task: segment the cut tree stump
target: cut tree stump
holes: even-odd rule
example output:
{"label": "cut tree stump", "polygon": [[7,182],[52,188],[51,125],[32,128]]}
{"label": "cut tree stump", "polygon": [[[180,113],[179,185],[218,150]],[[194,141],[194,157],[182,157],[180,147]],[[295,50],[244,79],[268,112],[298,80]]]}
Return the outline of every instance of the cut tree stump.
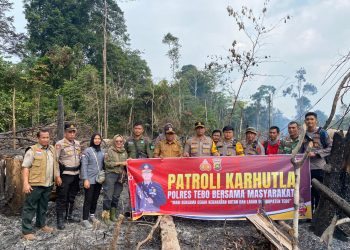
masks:
{"label": "cut tree stump", "polygon": [[6,173],[4,177],[0,179],[2,183],[4,179],[4,195],[1,204],[10,209],[6,210],[12,214],[19,214],[21,211],[25,197],[25,195],[22,191],[22,175],[21,173],[22,169],[21,164],[22,166],[22,157],[15,156],[17,157],[3,159],[5,162],[4,166],[6,167],[2,171],[2,173]]}
{"label": "cut tree stump", "polygon": [[172,216],[166,215],[161,217],[162,218],[160,222],[161,236],[162,246],[161,250],[181,250],[177,236],[177,232],[175,226]]}
{"label": "cut tree stump", "polygon": [[[325,174],[323,183],[328,189],[336,194],[342,198],[348,203],[350,200],[350,177],[347,171],[347,167],[350,163],[350,157],[349,159],[350,151],[350,127],[346,137],[345,138],[342,131],[335,133],[333,139],[333,143],[331,153],[328,160],[327,172]],[[319,236],[326,230],[331,223],[335,214],[340,218],[344,217],[343,211],[333,202],[329,202],[329,198],[326,193],[321,193],[319,204],[317,208],[313,217],[312,224],[314,229],[314,233]],[[313,180],[313,186],[315,186],[315,182]]]}

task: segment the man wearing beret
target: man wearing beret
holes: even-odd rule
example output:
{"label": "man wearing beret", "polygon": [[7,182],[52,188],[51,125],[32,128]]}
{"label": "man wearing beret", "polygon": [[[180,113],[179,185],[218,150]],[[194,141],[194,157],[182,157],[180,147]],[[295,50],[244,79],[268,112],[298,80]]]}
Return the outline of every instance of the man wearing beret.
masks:
{"label": "man wearing beret", "polygon": [[66,122],[65,127],[64,139],[57,142],[55,146],[60,169],[60,174],[62,181],[62,185],[57,188],[56,213],[57,211],[57,228],[61,230],[65,229],[64,220],[64,212],[65,214],[65,219],[71,222],[80,222],[80,219],[74,216],[73,217],[74,201],[76,196],[79,190],[79,176],[81,153],[81,147],[79,141],[75,140],[77,130],[74,123]]}
{"label": "man wearing beret", "polygon": [[262,145],[257,139],[257,133],[256,129],[252,127],[248,127],[246,130],[245,135],[246,135],[246,139],[243,143],[244,153],[246,155],[264,155],[265,153],[264,147]]}
{"label": "man wearing beret", "polygon": [[239,156],[244,155],[244,150],[242,144],[235,138],[234,137],[234,129],[232,126],[228,125],[223,128],[224,139],[216,144],[216,146],[221,156],[234,156],[238,155]]}
{"label": "man wearing beret", "polygon": [[212,139],[204,134],[206,130],[203,122],[197,122],[196,121],[195,126],[196,135],[187,140],[185,146],[184,153],[184,157],[194,157],[209,156],[213,155],[218,156],[220,155]]}
{"label": "man wearing beret", "polygon": [[136,193],[136,206],[135,210],[145,212],[159,212],[160,206],[166,203],[166,198],[163,190],[160,184],[152,181],[153,172],[152,174],[153,166],[146,163],[141,166],[143,182],[137,184]]}
{"label": "man wearing beret", "polygon": [[160,140],[156,145],[154,152],[154,157],[156,158],[161,157],[159,158],[177,157],[181,157],[183,152],[181,143],[176,139],[176,134],[174,129],[172,125],[168,124],[164,126],[165,139]]}

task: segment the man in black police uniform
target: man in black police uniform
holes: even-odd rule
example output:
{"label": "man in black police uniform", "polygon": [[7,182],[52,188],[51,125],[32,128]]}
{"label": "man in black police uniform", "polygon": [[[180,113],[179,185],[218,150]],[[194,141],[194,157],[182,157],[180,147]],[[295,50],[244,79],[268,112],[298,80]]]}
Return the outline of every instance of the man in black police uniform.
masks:
{"label": "man in black police uniform", "polygon": [[76,196],[79,190],[79,173],[80,167],[81,149],[80,142],[75,140],[77,130],[75,124],[71,123],[65,123],[65,130],[64,139],[57,142],[55,146],[60,169],[60,174],[62,181],[62,185],[57,188],[56,213],[57,211],[57,228],[61,230],[65,228],[63,217],[65,212],[65,219],[71,222],[80,222],[80,219],[73,216],[74,202]]}
{"label": "man in black police uniform", "polygon": [[149,164],[143,164],[141,167],[143,182],[137,184],[136,193],[136,206],[135,210],[145,212],[159,212],[160,206],[166,203],[166,198],[163,190],[160,184],[152,181],[153,172],[152,174],[153,167]]}

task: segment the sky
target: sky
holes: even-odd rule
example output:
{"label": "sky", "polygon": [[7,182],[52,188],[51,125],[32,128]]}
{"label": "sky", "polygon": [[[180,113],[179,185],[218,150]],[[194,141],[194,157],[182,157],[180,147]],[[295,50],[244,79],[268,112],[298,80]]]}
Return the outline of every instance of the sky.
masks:
{"label": "sky", "polygon": [[[273,101],[274,107],[278,108],[290,118],[295,115],[295,101],[282,96],[282,90],[296,82],[295,73],[299,68],[304,67],[307,73],[305,77],[307,81],[317,86],[319,91],[317,95],[309,97],[313,104],[322,96],[327,95],[314,107],[323,111],[328,115],[335,90],[330,88],[334,82],[329,81],[321,85],[330,67],[343,55],[347,54],[350,50],[350,26],[348,26],[348,13],[350,13],[350,0],[344,0],[271,0],[269,4],[265,22],[267,26],[275,24],[286,15],[290,15],[291,19],[286,23],[281,23],[263,40],[264,46],[260,49],[261,54],[271,55],[271,62],[259,65],[256,73],[263,76],[255,76],[243,86],[241,96],[244,100],[248,100],[260,85],[273,85],[278,89]],[[142,56],[147,62],[152,72],[153,80],[171,79],[170,62],[166,55],[167,47],[162,42],[163,36],[169,32],[178,37],[181,45],[180,55],[181,53],[180,65],[192,64],[202,70],[209,61],[208,55],[228,55],[228,51],[233,40],[237,40],[241,49],[249,48],[249,43],[243,33],[238,31],[233,19],[227,15],[227,6],[232,6],[236,11],[243,5],[253,9],[257,14],[263,9],[263,1],[259,0],[240,1],[236,0],[137,0],[118,2],[124,14],[131,41],[131,48],[142,51]],[[18,31],[25,31],[26,22],[23,13],[22,1],[15,1],[13,13],[15,17],[15,25]],[[230,76],[233,81],[230,88],[237,91],[240,74],[234,71]],[[334,78],[335,82],[339,78]]]}

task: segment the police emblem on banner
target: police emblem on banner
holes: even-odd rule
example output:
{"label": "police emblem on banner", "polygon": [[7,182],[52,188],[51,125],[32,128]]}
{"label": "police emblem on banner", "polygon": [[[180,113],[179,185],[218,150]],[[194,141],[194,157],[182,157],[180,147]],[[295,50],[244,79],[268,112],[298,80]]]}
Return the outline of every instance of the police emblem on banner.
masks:
{"label": "police emblem on banner", "polygon": [[213,168],[212,167],[209,162],[205,159],[200,165],[200,170],[203,171],[209,171]]}
{"label": "police emblem on banner", "polygon": [[221,163],[222,159],[218,158],[214,158],[213,161],[213,169],[216,171],[221,171],[222,169]]}

